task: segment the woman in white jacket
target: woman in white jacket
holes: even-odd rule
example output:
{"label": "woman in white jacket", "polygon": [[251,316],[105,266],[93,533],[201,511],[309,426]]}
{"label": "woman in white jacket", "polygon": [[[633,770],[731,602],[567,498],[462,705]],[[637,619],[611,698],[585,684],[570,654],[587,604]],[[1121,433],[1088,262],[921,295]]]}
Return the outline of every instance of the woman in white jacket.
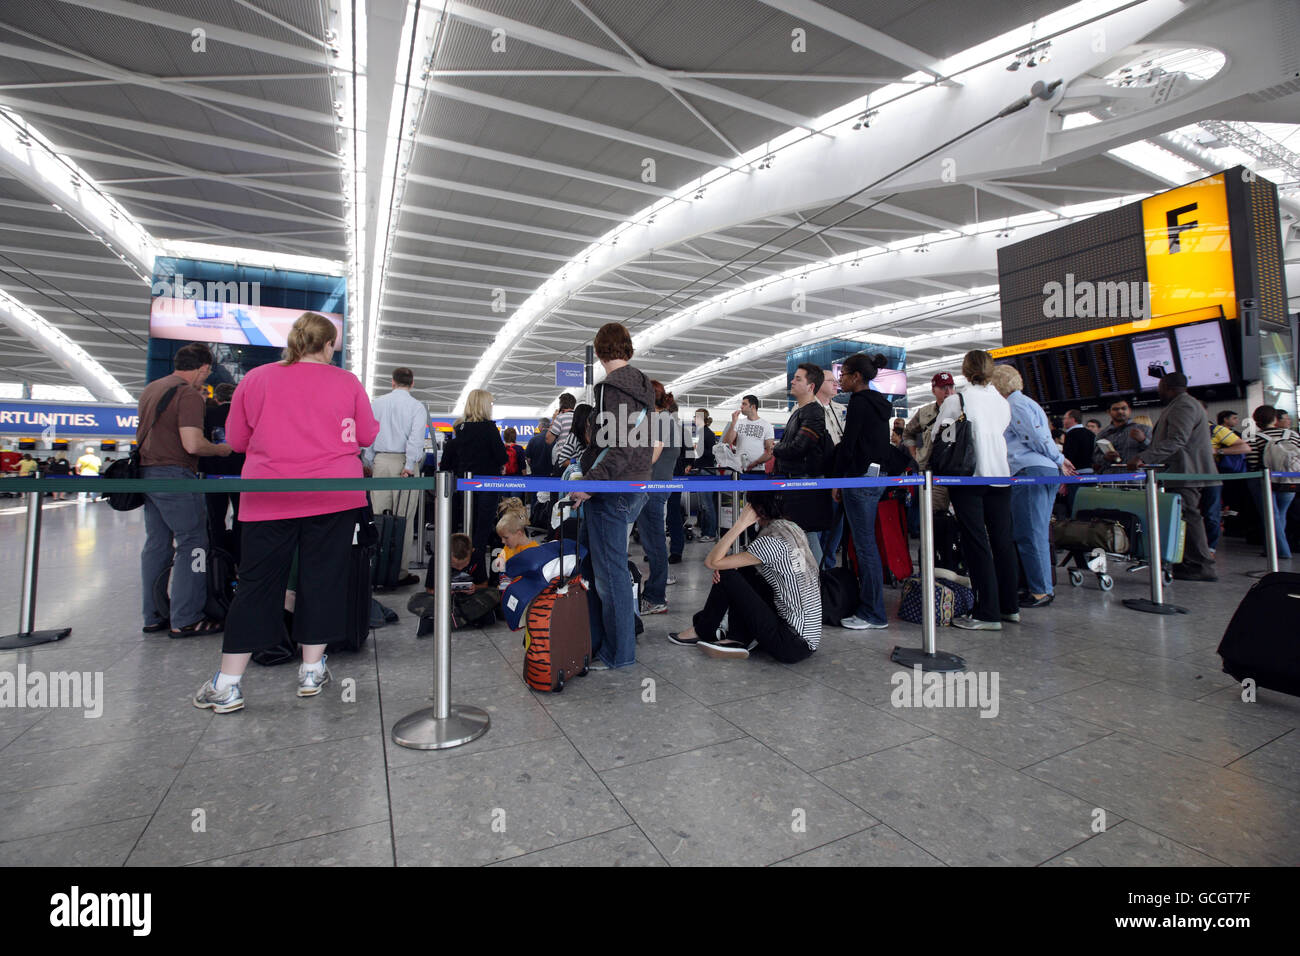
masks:
{"label": "woman in white jacket", "polygon": [[1008,402],[991,383],[995,364],[989,352],[974,349],[965,355],[961,370],[968,383],[964,389],[946,398],[939,410],[933,432],[937,440],[944,429],[964,413],[970,425],[976,453],[976,477],[1008,477],[1007,485],[951,486],[951,500],[960,528],[961,551],[977,599],[972,614],[954,619],[954,626],[974,630],[1001,630],[1003,621],[1019,622],[1017,554],[1014,545],[1011,514],[1010,471],[1004,433],[1011,419]]}

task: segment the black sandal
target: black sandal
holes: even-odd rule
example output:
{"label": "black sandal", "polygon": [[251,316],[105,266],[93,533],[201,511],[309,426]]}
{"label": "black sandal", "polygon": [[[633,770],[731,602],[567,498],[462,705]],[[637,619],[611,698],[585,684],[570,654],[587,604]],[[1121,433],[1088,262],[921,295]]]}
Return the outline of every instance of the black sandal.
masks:
{"label": "black sandal", "polygon": [[165,619],[155,624],[142,626],[142,633],[156,633],[170,628],[170,624],[169,620]]}
{"label": "black sandal", "polygon": [[205,619],[178,629],[170,629],[170,637],[175,639],[209,635],[222,633],[224,629],[224,623]]}
{"label": "black sandal", "polygon": [[668,638],[671,643],[681,646],[694,646],[698,644],[701,639],[698,634],[690,638],[684,638],[677,632],[669,632]]}

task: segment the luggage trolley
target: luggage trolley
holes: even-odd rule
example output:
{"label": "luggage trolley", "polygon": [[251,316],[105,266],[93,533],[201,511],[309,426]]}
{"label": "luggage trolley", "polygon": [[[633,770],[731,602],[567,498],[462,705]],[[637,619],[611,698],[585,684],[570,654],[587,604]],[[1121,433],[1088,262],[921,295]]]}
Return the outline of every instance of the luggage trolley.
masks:
{"label": "luggage trolley", "polygon": [[[1090,523],[1096,532],[1098,522],[1109,522],[1112,526],[1108,542],[1115,545],[1120,539],[1116,531],[1123,531],[1124,549],[1101,546],[1066,548],[1067,553],[1058,566],[1067,567],[1071,585],[1076,588],[1082,585],[1085,571],[1093,573],[1102,592],[1113,589],[1114,581],[1108,570],[1108,559],[1131,562],[1126,570],[1129,574],[1149,569],[1144,529],[1147,519],[1144,493],[1121,485],[1081,487],[1075,498],[1073,517],[1069,522],[1053,522],[1055,538],[1077,536],[1083,531],[1081,523]],[[1181,496],[1163,491],[1157,498],[1163,550],[1162,576],[1166,584],[1173,582],[1172,567],[1181,557],[1185,541],[1186,525],[1181,516]]]}

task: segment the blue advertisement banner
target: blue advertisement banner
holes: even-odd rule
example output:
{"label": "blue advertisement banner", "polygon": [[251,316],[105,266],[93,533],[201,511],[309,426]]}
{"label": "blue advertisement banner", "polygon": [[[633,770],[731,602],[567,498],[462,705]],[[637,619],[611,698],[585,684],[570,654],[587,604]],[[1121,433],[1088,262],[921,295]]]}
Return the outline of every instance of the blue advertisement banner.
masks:
{"label": "blue advertisement banner", "polygon": [[571,387],[582,388],[585,383],[585,365],[580,362],[555,362],[555,386],[564,388]]}
{"label": "blue advertisement banner", "polygon": [[134,437],[138,420],[137,409],[135,405],[71,404],[17,400],[0,401],[0,436],[19,436],[42,437],[49,441],[59,438],[77,438]]}

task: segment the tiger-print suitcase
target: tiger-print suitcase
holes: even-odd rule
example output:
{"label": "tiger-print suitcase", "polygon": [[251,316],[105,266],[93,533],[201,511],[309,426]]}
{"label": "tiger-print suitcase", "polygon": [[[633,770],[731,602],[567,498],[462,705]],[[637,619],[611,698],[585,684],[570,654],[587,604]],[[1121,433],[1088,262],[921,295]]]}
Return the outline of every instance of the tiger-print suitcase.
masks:
{"label": "tiger-print suitcase", "polygon": [[579,574],[567,582],[553,581],[532,600],[526,613],[524,643],[526,650],[523,671],[524,680],[534,691],[561,692],[572,677],[587,675],[591,657],[590,624],[586,585]]}

